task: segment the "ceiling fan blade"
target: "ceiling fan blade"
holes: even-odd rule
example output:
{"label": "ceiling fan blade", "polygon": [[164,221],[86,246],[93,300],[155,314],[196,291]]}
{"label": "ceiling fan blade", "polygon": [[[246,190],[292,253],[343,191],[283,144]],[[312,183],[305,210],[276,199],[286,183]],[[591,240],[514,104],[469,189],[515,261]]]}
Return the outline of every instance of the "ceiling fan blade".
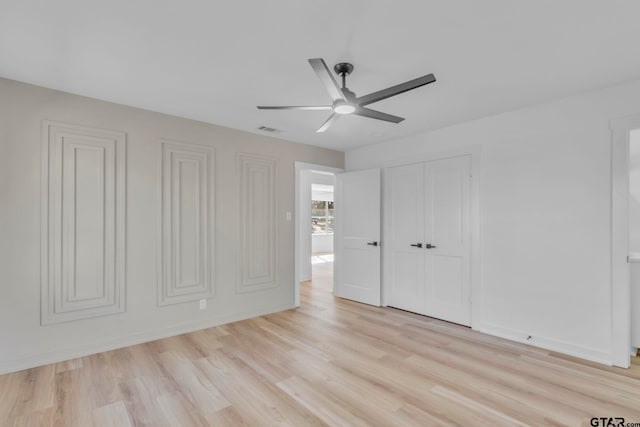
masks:
{"label": "ceiling fan blade", "polygon": [[322,82],[329,93],[333,101],[342,100],[347,101],[340,87],[336,81],[322,58],[315,58],[308,60],[310,64]]}
{"label": "ceiling fan blade", "polygon": [[340,115],[333,113],[325,122],[316,132],[317,133],[322,133],[329,129],[340,117]]}
{"label": "ceiling fan blade", "polygon": [[391,122],[398,123],[404,120],[404,118],[392,115],[375,110],[370,109],[362,107],[358,107],[353,114],[369,118]]}
{"label": "ceiling fan blade", "polygon": [[361,106],[364,106],[400,94],[419,87],[435,82],[436,78],[432,73],[424,76],[375,92],[363,96],[356,99],[356,103]]}
{"label": "ceiling fan blade", "polygon": [[258,109],[263,110],[332,110],[333,106],[257,106]]}

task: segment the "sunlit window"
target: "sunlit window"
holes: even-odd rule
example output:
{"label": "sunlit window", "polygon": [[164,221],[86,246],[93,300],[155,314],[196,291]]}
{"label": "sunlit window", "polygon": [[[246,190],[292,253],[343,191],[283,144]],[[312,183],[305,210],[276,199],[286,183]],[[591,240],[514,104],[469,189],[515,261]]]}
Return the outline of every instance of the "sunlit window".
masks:
{"label": "sunlit window", "polygon": [[312,206],[311,210],[312,216],[312,234],[334,234],[334,201],[322,201],[312,200]]}

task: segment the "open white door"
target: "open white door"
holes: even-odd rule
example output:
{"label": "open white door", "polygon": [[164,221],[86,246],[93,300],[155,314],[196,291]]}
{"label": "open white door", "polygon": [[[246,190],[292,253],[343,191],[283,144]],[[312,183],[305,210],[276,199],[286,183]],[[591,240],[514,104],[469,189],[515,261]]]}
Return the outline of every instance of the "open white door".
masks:
{"label": "open white door", "polygon": [[372,305],[380,306],[381,299],[380,278],[380,216],[381,209],[380,190],[380,169],[363,170],[336,175],[335,197],[336,201],[335,238],[334,285],[334,296]]}

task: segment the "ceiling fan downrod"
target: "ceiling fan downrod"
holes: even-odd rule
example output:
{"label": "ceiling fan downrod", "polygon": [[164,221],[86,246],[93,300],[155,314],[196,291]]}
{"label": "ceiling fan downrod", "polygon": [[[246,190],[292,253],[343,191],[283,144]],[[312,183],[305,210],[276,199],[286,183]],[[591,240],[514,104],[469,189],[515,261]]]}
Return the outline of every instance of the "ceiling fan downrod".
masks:
{"label": "ceiling fan downrod", "polygon": [[342,77],[342,89],[347,89],[346,84],[346,76],[350,75],[354,68],[352,64],[350,63],[342,62],[344,63],[339,63],[334,66],[334,70],[338,75]]}

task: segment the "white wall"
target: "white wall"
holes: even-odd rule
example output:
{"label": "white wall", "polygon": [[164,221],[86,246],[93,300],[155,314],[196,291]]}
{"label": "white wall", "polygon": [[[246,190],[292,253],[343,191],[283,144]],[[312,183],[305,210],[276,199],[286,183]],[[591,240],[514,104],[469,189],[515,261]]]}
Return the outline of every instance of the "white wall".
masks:
{"label": "white wall", "polygon": [[[0,78],[0,373],[121,346],[292,307],[294,302],[294,222],[286,220],[286,212],[294,211],[294,161],[343,167],[343,153],[299,144],[86,98],[11,81]],[[126,300],[125,313],[41,326],[40,311],[41,178],[42,120],[51,120],[126,133]],[[159,307],[157,295],[160,157],[160,139],[206,145],[215,149],[215,294],[206,310],[199,311],[197,301]],[[237,293],[239,240],[238,160],[237,153],[249,153],[271,158],[277,163],[275,221],[276,229],[276,287],[268,289],[243,293]]]}
{"label": "white wall", "polygon": [[473,304],[480,304],[482,315],[475,329],[607,363],[611,360],[611,287],[610,272],[611,146],[610,119],[640,113],[640,81],[606,89],[502,114],[399,140],[353,150],[346,153],[346,166],[349,171],[382,166],[386,161],[405,157],[409,159],[421,153],[445,151],[458,147],[481,145],[481,270],[482,294],[473,296]]}
{"label": "white wall", "polygon": [[333,174],[327,173],[313,172],[312,179],[312,184],[325,185],[334,185],[335,183],[335,175]]}
{"label": "white wall", "polygon": [[334,234],[328,234],[324,235],[320,234],[314,234],[312,237],[312,254],[333,253],[334,249]]}

